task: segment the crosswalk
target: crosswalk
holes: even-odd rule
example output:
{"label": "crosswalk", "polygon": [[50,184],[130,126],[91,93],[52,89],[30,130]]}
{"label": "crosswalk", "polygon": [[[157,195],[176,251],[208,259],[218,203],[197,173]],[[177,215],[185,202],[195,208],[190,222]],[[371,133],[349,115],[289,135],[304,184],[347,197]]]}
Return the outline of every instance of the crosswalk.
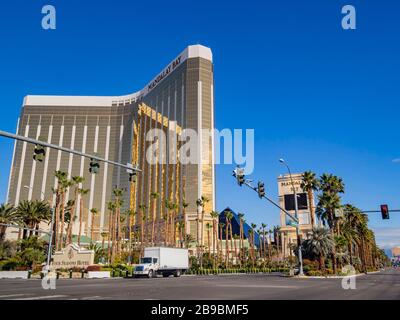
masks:
{"label": "crosswalk", "polygon": [[97,296],[93,296],[74,298],[73,296],[65,295],[53,294],[55,295],[36,295],[28,293],[20,293],[16,294],[6,294],[0,295],[0,300],[101,300],[108,299],[108,297]]}

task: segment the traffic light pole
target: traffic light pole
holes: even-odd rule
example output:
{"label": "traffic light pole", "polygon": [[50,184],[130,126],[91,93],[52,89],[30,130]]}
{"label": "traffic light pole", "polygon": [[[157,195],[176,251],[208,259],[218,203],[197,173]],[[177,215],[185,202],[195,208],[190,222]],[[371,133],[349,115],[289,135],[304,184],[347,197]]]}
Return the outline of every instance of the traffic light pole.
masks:
{"label": "traffic light pole", "polygon": [[[296,222],[296,231],[297,239],[299,239],[299,227],[298,210],[297,210],[296,211],[296,216],[291,215],[288,211],[283,208],[278,204],[264,194],[259,198],[263,198],[270,202],[270,203],[284,212],[291,219]],[[302,246],[301,241],[299,241],[298,246],[299,270],[299,274],[300,276],[304,275],[303,271],[302,250]],[[251,180],[245,179],[244,179],[242,183],[239,183],[239,186],[243,184],[258,193],[258,188],[251,185]],[[297,195],[295,192],[295,208],[297,209],[297,199]],[[237,174],[235,170],[233,176],[237,178]]]}
{"label": "traffic light pole", "polygon": [[130,164],[123,164],[102,158],[96,155],[92,155],[81,152],[63,147],[45,142],[41,141],[15,134],[0,130],[0,136],[1,136],[17,140],[50,148],[77,155],[107,163],[112,165],[121,167],[127,169],[130,173],[137,172],[142,172],[139,168]]}

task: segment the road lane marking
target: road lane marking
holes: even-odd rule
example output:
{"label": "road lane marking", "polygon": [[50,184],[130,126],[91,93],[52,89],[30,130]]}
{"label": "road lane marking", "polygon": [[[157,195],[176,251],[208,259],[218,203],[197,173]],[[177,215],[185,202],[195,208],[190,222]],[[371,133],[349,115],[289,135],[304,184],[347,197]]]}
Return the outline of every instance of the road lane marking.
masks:
{"label": "road lane marking", "polygon": [[296,286],[290,286],[272,285],[236,285],[222,284],[220,285],[215,285],[218,287],[233,287],[250,288],[280,288],[293,289],[297,289],[300,287]]}
{"label": "road lane marking", "polygon": [[6,295],[0,295],[0,299],[5,298],[14,297],[23,296],[34,295],[32,294],[10,294]]}
{"label": "road lane marking", "polygon": [[33,300],[50,299],[57,298],[68,297],[65,295],[51,295],[49,296],[42,296],[26,298],[22,298],[10,299],[11,300]]}

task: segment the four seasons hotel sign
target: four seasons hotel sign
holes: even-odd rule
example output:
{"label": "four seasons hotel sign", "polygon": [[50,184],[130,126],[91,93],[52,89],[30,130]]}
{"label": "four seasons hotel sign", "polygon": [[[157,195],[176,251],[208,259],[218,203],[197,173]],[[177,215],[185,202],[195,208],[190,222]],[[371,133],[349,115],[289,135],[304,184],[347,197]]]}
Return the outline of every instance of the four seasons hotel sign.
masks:
{"label": "four seasons hotel sign", "polygon": [[69,268],[75,268],[73,267],[81,268],[85,268],[94,263],[94,256],[95,254],[93,250],[87,250],[81,248],[75,244],[70,244],[60,251],[56,251],[53,257],[53,261],[51,267],[52,269]]}

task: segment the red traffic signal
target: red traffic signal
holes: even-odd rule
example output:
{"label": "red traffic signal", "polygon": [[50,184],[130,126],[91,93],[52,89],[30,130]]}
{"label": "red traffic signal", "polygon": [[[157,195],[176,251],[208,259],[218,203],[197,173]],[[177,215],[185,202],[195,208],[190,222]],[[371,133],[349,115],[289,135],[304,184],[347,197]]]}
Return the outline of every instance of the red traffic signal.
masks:
{"label": "red traffic signal", "polygon": [[382,217],[382,219],[389,219],[389,212],[388,205],[384,204],[380,206]]}

